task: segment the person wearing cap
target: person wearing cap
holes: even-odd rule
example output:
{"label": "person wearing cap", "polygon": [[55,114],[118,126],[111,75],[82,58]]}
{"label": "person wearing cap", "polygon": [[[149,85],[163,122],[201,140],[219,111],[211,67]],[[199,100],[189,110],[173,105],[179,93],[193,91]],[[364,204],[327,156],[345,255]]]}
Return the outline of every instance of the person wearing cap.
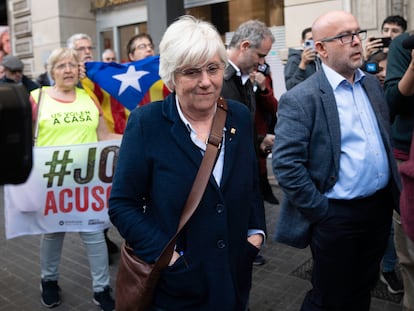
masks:
{"label": "person wearing cap", "polygon": [[29,93],[33,90],[39,88],[39,85],[23,74],[23,70],[24,66],[23,62],[15,56],[11,55],[6,55],[3,59],[1,64],[4,69],[4,75],[0,82],[1,83],[20,83],[24,85],[26,89]]}

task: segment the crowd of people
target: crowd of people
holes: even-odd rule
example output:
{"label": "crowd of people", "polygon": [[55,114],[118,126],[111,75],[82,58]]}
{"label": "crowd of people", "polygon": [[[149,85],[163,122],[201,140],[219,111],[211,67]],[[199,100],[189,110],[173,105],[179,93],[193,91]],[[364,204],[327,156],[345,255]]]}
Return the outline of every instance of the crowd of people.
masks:
{"label": "crowd of people", "polygon": [[[253,266],[267,263],[259,253],[268,240],[263,202],[273,205],[280,204],[269,183],[267,160],[271,153],[272,171],[283,193],[276,228],[275,240],[297,248],[309,248],[313,257],[312,285],[301,306],[301,311],[344,310],[369,311],[372,291],[379,278],[393,295],[404,293],[403,308],[414,311],[414,243],[406,234],[400,220],[399,202],[402,185],[397,166],[408,159],[414,125],[414,51],[402,47],[402,42],[410,36],[405,19],[400,16],[389,16],[383,21],[380,35],[368,37],[355,16],[347,11],[325,12],[301,32],[300,49],[291,49],[283,72],[287,91],[277,100],[274,93],[271,69],[266,59],[276,39],[265,23],[251,19],[239,25],[226,48],[216,28],[211,23],[189,16],[181,16],[166,29],[159,46],[161,87],[168,88],[165,99],[154,102],[145,96],[138,108],[130,111],[106,94],[100,99],[90,92],[93,83],[85,74],[85,63],[95,61],[93,40],[88,34],[78,33],[68,38],[66,47],[54,49],[47,60],[45,72],[34,82],[23,74],[24,63],[11,52],[8,30],[0,36],[1,83],[20,83],[25,86],[32,105],[34,125],[38,134],[37,146],[50,146],[87,143],[111,139],[122,140],[109,200],[109,216],[112,223],[138,257],[154,263],[177,228],[181,212],[206,149],[220,96],[228,102],[226,122],[213,172],[197,210],[179,236],[169,266],[162,272],[155,294],[151,311],[184,310],[248,310]],[[89,259],[94,302],[104,311],[115,309],[109,276],[110,257],[120,249],[109,237],[107,229],[93,232],[79,232]],[[41,303],[51,309],[60,304],[59,267],[65,231],[42,234],[40,251],[41,273]],[[156,48],[150,34],[140,33],[130,38],[126,48],[129,63],[155,56]],[[52,114],[76,112],[87,109],[92,117],[87,127],[51,126]],[[104,49],[100,61],[107,63],[118,62],[114,49]]]}

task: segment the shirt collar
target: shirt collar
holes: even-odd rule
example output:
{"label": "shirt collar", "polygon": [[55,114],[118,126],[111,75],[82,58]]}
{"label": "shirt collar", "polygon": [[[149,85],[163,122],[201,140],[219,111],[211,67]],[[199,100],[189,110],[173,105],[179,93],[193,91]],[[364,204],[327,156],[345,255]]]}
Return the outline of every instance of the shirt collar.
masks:
{"label": "shirt collar", "polygon": [[188,130],[190,133],[193,132],[195,133],[194,129],[192,128],[190,123],[186,118],[183,113],[181,108],[179,104],[179,101],[177,96],[175,96],[176,101],[176,105],[178,113],[180,118],[186,126]]}
{"label": "shirt collar", "polygon": [[228,63],[236,70],[236,75],[240,77],[242,76],[242,74],[238,66],[233,63],[230,59],[228,59]]}
{"label": "shirt collar", "polygon": [[[333,90],[335,90],[339,85],[345,81],[347,81],[342,75],[338,73],[326,64],[322,63],[322,67],[329,82]],[[362,70],[358,68],[355,72],[354,84],[359,83],[364,79],[365,75]]]}
{"label": "shirt collar", "polygon": [[250,77],[249,74],[244,74],[240,71],[239,67],[238,67],[230,60],[228,60],[229,64],[232,66],[233,66],[236,71],[236,76],[240,77],[243,85],[245,85],[247,81]]}
{"label": "shirt collar", "polygon": [[[179,104],[179,101],[177,96],[175,96],[176,100],[176,105],[179,116],[182,121],[185,125],[190,134],[190,136],[193,142],[201,149],[205,151],[207,142],[206,141],[202,141],[197,138],[197,135],[195,130],[191,125],[191,124],[185,116]],[[224,131],[226,130],[224,127]]]}

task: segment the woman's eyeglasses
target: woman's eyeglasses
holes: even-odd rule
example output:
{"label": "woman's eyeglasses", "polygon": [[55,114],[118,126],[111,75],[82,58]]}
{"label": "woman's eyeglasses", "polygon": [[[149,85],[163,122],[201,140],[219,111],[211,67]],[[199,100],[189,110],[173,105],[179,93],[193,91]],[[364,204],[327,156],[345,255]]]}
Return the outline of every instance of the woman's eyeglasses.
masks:
{"label": "woman's eyeglasses", "polygon": [[224,68],[224,64],[209,64],[209,65],[202,67],[196,68],[191,68],[180,70],[176,70],[175,72],[184,76],[185,77],[192,79],[200,78],[202,74],[203,70],[204,71],[209,75],[207,76],[214,76],[217,74]]}

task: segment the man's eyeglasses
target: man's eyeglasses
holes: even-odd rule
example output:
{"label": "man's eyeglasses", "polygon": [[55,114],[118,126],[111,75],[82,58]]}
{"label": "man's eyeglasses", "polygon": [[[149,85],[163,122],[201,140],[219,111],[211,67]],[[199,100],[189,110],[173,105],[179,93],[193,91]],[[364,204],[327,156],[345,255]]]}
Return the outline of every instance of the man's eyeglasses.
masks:
{"label": "man's eyeglasses", "polygon": [[150,44],[140,43],[142,44],[137,44],[139,45],[135,46],[135,49],[142,50],[149,48],[149,49],[153,50],[153,46],[154,45]]}
{"label": "man's eyeglasses", "polygon": [[87,50],[92,51],[96,48],[92,46],[83,46],[81,47],[75,48],[75,51],[80,52],[85,52]]}
{"label": "man's eyeglasses", "polygon": [[351,33],[346,33],[331,37],[325,38],[318,41],[323,42],[330,42],[338,39],[340,40],[342,44],[352,43],[357,36],[360,41],[361,41],[366,39],[367,35],[367,30],[361,30]]}
{"label": "man's eyeglasses", "polygon": [[182,70],[176,70],[175,72],[180,74],[187,78],[193,79],[197,79],[201,77],[203,71],[206,71],[207,75],[212,77],[218,74],[220,70],[224,69],[224,64],[210,64],[204,67],[194,68],[190,68]]}

